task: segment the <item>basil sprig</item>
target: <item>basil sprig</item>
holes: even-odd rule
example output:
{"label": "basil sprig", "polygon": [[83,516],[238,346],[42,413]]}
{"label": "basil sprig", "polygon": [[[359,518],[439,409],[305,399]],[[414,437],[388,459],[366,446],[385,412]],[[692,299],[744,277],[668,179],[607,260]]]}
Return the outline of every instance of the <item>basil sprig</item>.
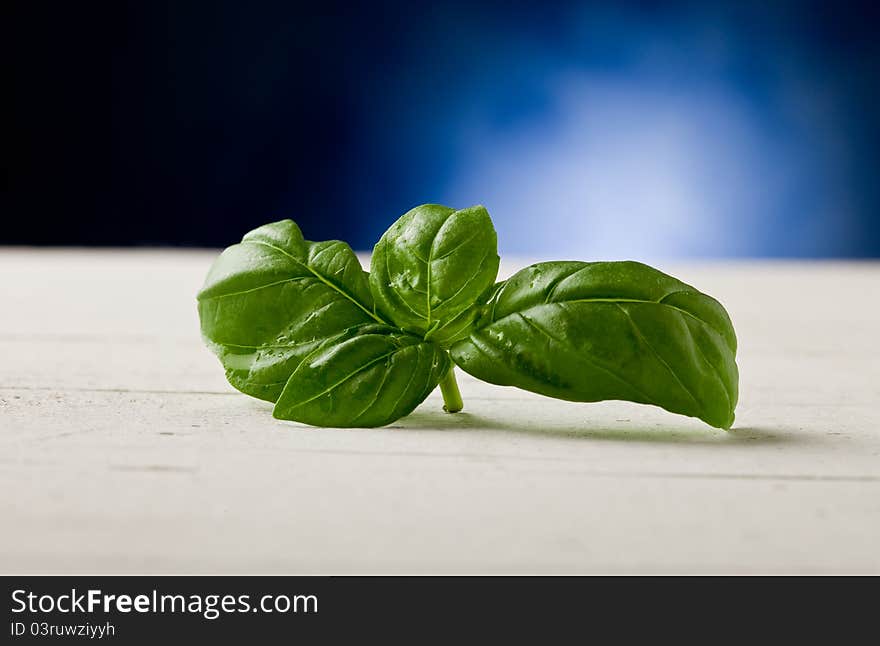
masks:
{"label": "basil sprig", "polygon": [[695,417],[724,430],[732,426],[738,393],[735,332],[722,304],[679,280],[638,262],[545,262],[526,267],[506,281],[495,283],[499,262],[496,233],[484,206],[459,210],[428,204],[412,209],[391,226],[374,248],[369,275],[363,271],[352,249],[341,241],[307,242],[294,221],[284,220],[259,227],[222,253],[212,267],[198,298],[202,335],[224,366],[229,383],[242,392],[275,403],[274,417],[320,426],[369,427],[386,425],[410,413],[440,384],[446,411],[455,412],[463,407],[452,363],[479,379],[570,401],[589,402],[613,399],[656,405],[669,411]]}

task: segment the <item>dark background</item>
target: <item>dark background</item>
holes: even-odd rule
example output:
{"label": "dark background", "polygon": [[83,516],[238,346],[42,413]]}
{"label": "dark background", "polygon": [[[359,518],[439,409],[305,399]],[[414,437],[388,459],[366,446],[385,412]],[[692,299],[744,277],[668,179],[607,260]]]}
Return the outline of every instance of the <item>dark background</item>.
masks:
{"label": "dark background", "polygon": [[2,31],[5,86],[1,244],[225,246],[263,222],[292,216],[310,239],[340,238],[367,250],[393,219],[417,203],[486,204],[495,221],[502,252],[587,259],[661,256],[880,257],[880,36],[871,2],[455,2],[437,3],[137,2],[15,3],[3,8]]}

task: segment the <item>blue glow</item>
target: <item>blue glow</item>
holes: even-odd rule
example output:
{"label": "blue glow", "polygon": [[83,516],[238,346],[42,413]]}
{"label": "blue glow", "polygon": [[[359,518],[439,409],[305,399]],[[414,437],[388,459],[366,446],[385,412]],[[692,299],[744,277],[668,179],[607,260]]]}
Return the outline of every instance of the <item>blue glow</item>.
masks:
{"label": "blue glow", "polygon": [[478,120],[462,131],[453,173],[443,197],[449,204],[485,203],[497,219],[505,251],[539,254],[556,252],[588,257],[704,256],[781,253],[785,255],[811,255],[843,247],[847,240],[846,211],[835,211],[835,180],[812,161],[809,132],[773,132],[771,119],[745,98],[724,85],[672,88],[653,86],[650,79],[594,76],[577,72],[559,76],[550,84],[551,108],[513,129]]}
{"label": "blue glow", "polygon": [[[875,218],[869,214],[874,198],[854,170],[866,153],[857,133],[865,124],[852,117],[855,89],[842,73],[842,61],[824,60],[798,32],[795,4],[762,13],[755,7],[724,11],[689,7],[647,12],[632,8],[611,10],[577,3],[547,22],[455,34],[442,61],[462,73],[443,77],[444,65],[419,60],[412,65],[422,73],[390,76],[369,126],[370,146],[383,147],[393,180],[402,185],[396,200],[400,211],[426,199],[457,206],[485,203],[497,224],[501,251],[539,256],[556,255],[583,258],[718,257],[755,256],[811,257],[870,254],[877,236]],[[420,32],[422,49],[433,51],[433,38]]]}

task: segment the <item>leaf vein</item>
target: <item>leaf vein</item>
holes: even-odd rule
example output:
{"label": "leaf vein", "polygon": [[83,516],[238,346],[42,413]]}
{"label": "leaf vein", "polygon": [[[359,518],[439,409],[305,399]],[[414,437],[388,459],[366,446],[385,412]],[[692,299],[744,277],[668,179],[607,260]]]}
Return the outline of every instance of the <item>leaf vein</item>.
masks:
{"label": "leaf vein", "polygon": [[640,396],[646,399],[646,403],[657,405],[654,399],[626,379],[590,357],[589,353],[583,351],[576,348],[570,343],[557,337],[538,324],[519,313],[520,318],[528,325],[551,340],[576,353],[578,357],[583,358],[591,365],[614,378],[621,383],[630,388]]}
{"label": "leaf vein", "polygon": [[[324,390],[308,399],[298,403],[288,409],[289,410],[303,406],[329,393],[337,388],[347,381],[398,351],[398,348],[372,360],[355,370]],[[304,364],[308,358],[308,356],[300,366]]]}
{"label": "leaf vein", "polygon": [[625,315],[629,321],[635,333],[667,369],[676,381],[687,394],[697,405],[699,409],[703,409],[702,405],[693,394],[689,388],[685,385],[676,372],[669,364],[659,353],[650,342],[643,334],[629,312],[617,303],[617,306]]}
{"label": "leaf vein", "polygon": [[353,303],[365,313],[379,323],[387,324],[387,322],[375,314],[361,303],[352,294],[333,283],[308,264],[301,261],[282,248],[271,244],[261,240],[249,240],[248,242],[254,244],[260,244],[275,250],[281,253],[300,266],[306,269],[322,282],[332,289],[338,292]]}

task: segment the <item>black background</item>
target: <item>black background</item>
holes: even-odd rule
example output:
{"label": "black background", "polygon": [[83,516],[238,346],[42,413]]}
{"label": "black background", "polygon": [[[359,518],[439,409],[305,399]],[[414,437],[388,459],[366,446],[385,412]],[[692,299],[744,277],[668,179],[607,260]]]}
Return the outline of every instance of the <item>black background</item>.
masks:
{"label": "black background", "polygon": [[[544,50],[551,51],[567,2],[513,2],[378,3],[217,2],[15,2],[2,4],[4,80],[2,167],[3,181],[1,244],[226,246],[258,223],[294,216],[310,239],[343,238],[366,250],[392,219],[415,204],[435,200],[432,190],[444,175],[443,152],[431,147],[431,106],[471,101],[468,91],[488,82],[502,89],[516,86],[518,70],[491,56],[510,34],[525,34]],[[875,177],[880,158],[880,50],[874,2],[718,2],[737,29],[783,45],[778,63],[794,56],[837,81],[851,156],[847,190],[855,217],[849,255],[880,256],[880,186]],[[706,3],[680,2],[626,2],[632,13],[685,20],[702,12]],[[425,138],[396,140],[395,121],[416,98],[425,117]],[[516,109],[528,110],[528,96],[517,96]],[[600,15],[603,3],[584,1]]]}

